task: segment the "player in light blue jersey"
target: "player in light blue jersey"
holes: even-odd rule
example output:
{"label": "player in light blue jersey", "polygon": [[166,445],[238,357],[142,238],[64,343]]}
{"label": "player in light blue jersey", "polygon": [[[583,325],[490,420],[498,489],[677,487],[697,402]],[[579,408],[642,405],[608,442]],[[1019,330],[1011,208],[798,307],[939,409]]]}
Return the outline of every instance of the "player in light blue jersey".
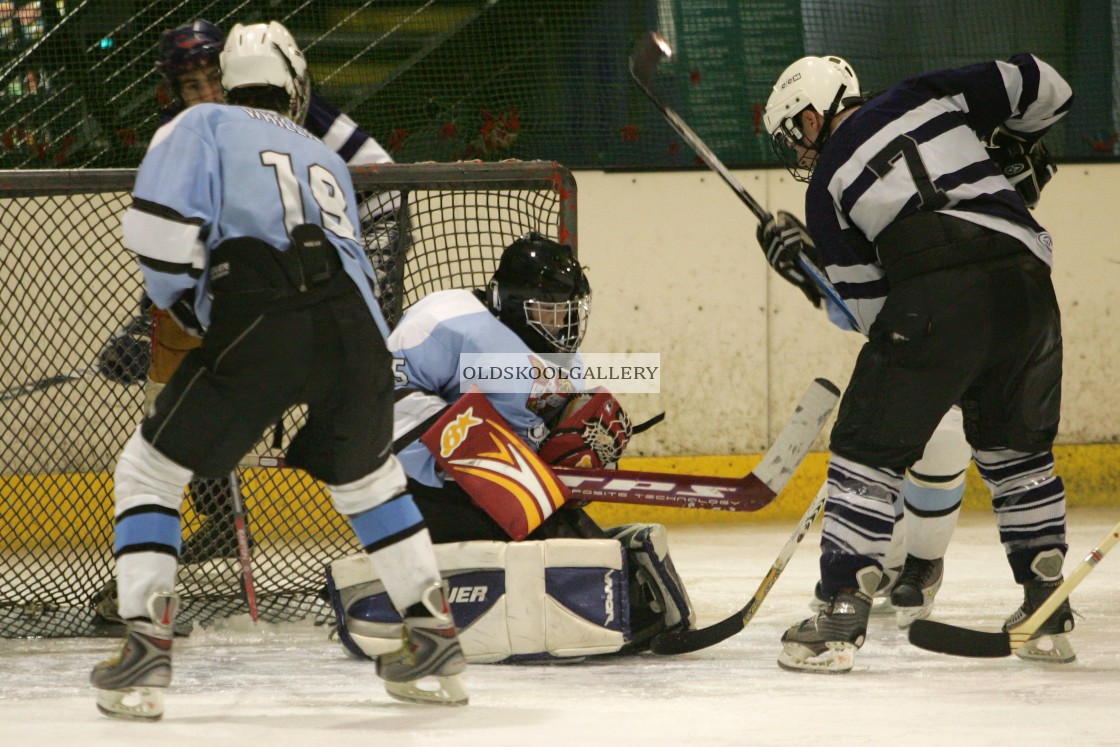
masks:
{"label": "player in light blue jersey", "polygon": [[[113,717],[153,720],[162,717],[162,689],[170,685],[173,627],[178,598],[174,591],[181,532],[179,512],[183,489],[193,474],[213,479],[230,473],[268,427],[290,407],[305,403],[309,417],[288,448],[288,461],[326,484],[336,509],[345,516],[403,620],[383,634],[376,668],[391,696],[406,700],[462,705],[468,699],[458,677],[465,664],[443,590],[428,531],[406,487],[404,472],[391,450],[392,369],[385,341],[387,330],[374,296],[374,272],[357,240],[357,203],[346,165],[337,154],[301,126],[311,93],[305,60],[287,29],[276,22],[234,27],[222,53],[223,83],[231,105],[201,104],[184,111],[157,133],[138,172],[130,207],[121,221],[125,245],[138,256],[151,299],[204,341],[186,357],[126,445],[115,468],[115,553],[120,615],[129,626],[119,655],[96,666],[91,675],[101,711]],[[415,682],[432,675],[440,680],[439,690],[421,689]]]}
{"label": "player in light blue jersey", "polygon": [[[464,395],[468,366],[485,369],[488,361],[546,369],[557,354],[577,354],[590,314],[590,286],[570,247],[533,232],[512,242],[503,253],[498,268],[485,289],[436,291],[410,306],[390,336],[388,346],[395,359],[397,405],[394,410],[394,444],[408,477],[408,485],[435,540],[442,570],[452,583],[452,609],[460,623],[464,651],[468,659],[487,662],[546,659],[643,650],[655,634],[695,623],[690,601],[669,556],[667,530],[658,524],[632,524],[602,530],[580,507],[564,506],[549,514],[534,530],[512,542],[503,513],[523,511],[515,497],[496,491],[483,495],[472,494],[440,471],[431,452],[418,440],[448,407]],[[612,468],[625,450],[632,429],[628,418],[609,392],[589,395],[559,376],[549,380],[511,379],[502,386],[488,386],[485,396],[505,421],[548,465]],[[382,618],[380,586],[366,574],[354,573],[347,557],[332,564],[329,586],[343,644],[355,655],[365,654],[363,628]],[[627,615],[614,613],[614,590],[626,595],[617,602],[628,607]],[[565,623],[556,625],[552,609],[572,610]]]}
{"label": "player in light blue jersey", "polygon": [[[160,114],[165,124],[188,107],[201,103],[223,103],[220,57],[226,37],[218,26],[202,18],[163,32],[158,46],[156,67],[164,78],[158,95],[164,104]],[[229,479],[192,480],[189,491],[195,513],[203,517],[203,522],[184,540],[181,561],[186,564],[236,555],[236,544]],[[376,140],[360,129],[353,120],[312,91],[304,126],[353,166],[391,162],[391,158]],[[199,345],[198,338],[183,331],[165,310],[153,305],[150,312],[152,331],[150,365],[144,387],[146,412],[189,350]],[[397,194],[365,195],[358,209],[368,256],[379,261],[391,256],[397,234],[394,213],[400,204]],[[113,620],[114,591],[110,588],[95,597],[94,604],[102,620]]]}
{"label": "player in light blue jersey", "polygon": [[[394,430],[395,444],[417,501],[437,542],[509,538],[505,531],[471,501],[456,483],[446,483],[430,452],[418,439],[433,416],[463,395],[460,358],[465,355],[520,355],[526,364],[547,359],[548,354],[577,352],[590,315],[590,284],[568,247],[537,234],[530,234],[508,246],[490,286],[486,291],[450,290],[430,294],[411,306],[389,338],[388,346],[395,359],[397,395]],[[486,395],[496,410],[527,443],[538,449],[574,391],[572,380],[519,381]],[[581,510],[557,512],[545,522],[533,538],[564,535],[579,536],[574,524],[590,521]],[[543,323],[541,304],[558,309],[556,326]],[[620,454],[630,434],[624,426],[617,434],[621,441],[617,447]]]}
{"label": "player in light blue jersey", "polygon": [[[805,200],[808,230],[824,270],[869,334],[844,397],[832,435],[828,499],[822,536],[821,588],[827,607],[784,633],[779,665],[797,671],[848,672],[866,634],[871,595],[878,584],[904,471],[916,462],[947,410],[959,402],[974,461],[991,494],[1001,537],[1016,582],[1023,586],[1024,603],[1004,624],[1012,628],[1040,606],[1061,581],[1065,546],[1065,488],[1054,470],[1052,446],[1059,424],[1062,349],[1059,311],[1050,277],[1051,237],[1029,214],[1053,168],[1040,140],[1072,104],[1071,88],[1051,66],[1027,53],[1002,61],[916,76],[872,98],[849,97],[847,77],[824,58],[802,58],[780,75],[763,120],[791,174],[809,182]],[[1052,645],[1029,644],[1016,652],[1023,657],[1068,663],[1075,657],[1065,634],[1074,628],[1069,603],[1064,601],[1038,632]],[[766,243],[771,264],[786,277],[805,241],[787,227],[774,226]]]}

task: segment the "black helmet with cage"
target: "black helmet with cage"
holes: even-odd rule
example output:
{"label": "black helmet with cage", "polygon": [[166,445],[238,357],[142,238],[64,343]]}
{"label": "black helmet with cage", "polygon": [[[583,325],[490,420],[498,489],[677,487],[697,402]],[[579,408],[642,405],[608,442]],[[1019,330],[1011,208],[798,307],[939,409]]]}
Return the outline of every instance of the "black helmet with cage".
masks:
{"label": "black helmet with cage", "polygon": [[522,339],[531,350],[541,354],[575,352],[583,339],[590,313],[591,290],[586,276],[571,247],[552,240],[532,231],[517,239],[506,248],[486,291],[486,304],[499,319]]}

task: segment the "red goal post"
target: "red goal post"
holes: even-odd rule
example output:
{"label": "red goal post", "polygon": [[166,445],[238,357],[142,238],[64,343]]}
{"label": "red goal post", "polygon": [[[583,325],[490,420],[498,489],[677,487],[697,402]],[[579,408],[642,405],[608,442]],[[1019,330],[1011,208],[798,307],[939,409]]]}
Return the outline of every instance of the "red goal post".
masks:
{"label": "red goal post", "polygon": [[[96,624],[93,603],[112,576],[112,471],[118,454],[141,417],[147,328],[139,308],[143,282],[133,257],[121,246],[119,218],[129,204],[134,169],[0,171],[0,527],[0,637],[38,637],[116,634]],[[390,324],[415,300],[438,289],[482,287],[496,268],[503,247],[530,229],[578,248],[575,181],[568,169],[553,162],[379,164],[351,170],[363,204],[363,237],[381,278],[382,304]],[[266,621],[330,618],[330,608],[320,597],[325,562],[357,549],[347,525],[332,509],[324,489],[301,473],[284,469],[244,469],[240,476],[253,543],[253,570],[260,616]],[[237,557],[222,557],[182,567],[178,579],[183,622],[201,622],[245,611]],[[302,412],[288,412],[281,430],[262,434],[257,456],[280,455]],[[201,523],[188,499],[182,508],[184,537],[190,537]]]}

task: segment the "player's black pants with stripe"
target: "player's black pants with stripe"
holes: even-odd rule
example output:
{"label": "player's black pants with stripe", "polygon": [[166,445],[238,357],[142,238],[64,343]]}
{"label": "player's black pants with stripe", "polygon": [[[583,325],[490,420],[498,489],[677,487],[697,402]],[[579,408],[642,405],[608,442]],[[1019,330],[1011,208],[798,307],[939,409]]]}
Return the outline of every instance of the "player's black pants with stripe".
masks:
{"label": "player's black pants with stripe", "polygon": [[1047,266],[1016,239],[953,217],[923,213],[891,226],[879,238],[877,248],[891,288],[858,358],[831,435],[828,501],[822,539],[822,582],[825,595],[856,585],[859,571],[881,558],[893,531],[892,501],[898,496],[904,470],[918,460],[938,423],[952,405],[961,404],[965,433],[991,490],[1002,540],[1017,580],[1031,578],[1030,563],[1041,549],[1065,547],[1065,499],[1061,479],[1052,474],[1051,448],[1058,428],[1062,372],[1060,314]]}
{"label": "player's black pants with stripe", "polygon": [[[263,279],[257,274],[234,292],[225,293],[216,282],[211,324],[200,348],[190,352],[156,401],[155,410],[143,422],[143,438],[170,459],[204,477],[226,476],[290,406],[308,404],[308,419],[289,446],[288,463],[331,485],[349,484],[375,471],[387,458],[392,437],[392,379],[389,353],[370,311],[352,279],[333,263],[314,286],[301,293],[280,275]],[[237,262],[230,276],[237,281]],[[243,292],[247,285],[257,290]]]}

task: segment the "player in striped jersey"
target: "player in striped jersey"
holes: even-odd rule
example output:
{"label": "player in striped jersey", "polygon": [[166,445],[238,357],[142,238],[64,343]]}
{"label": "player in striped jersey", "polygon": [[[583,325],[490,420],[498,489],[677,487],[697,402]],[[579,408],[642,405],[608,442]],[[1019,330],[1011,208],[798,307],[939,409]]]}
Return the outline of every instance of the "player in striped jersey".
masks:
{"label": "player in striped jersey", "polygon": [[[959,407],[954,407],[942,418],[919,460],[908,468],[894,506],[895,522],[889,546],[881,562],[883,572],[875,596],[890,601],[877,609],[894,612],[899,627],[907,628],[913,620],[926,618],[931,614],[934,600],[943,580],[945,553],[958,520],[965,486],[965,472],[971,460],[971,451],[964,435],[962,414]],[[801,222],[787,212],[779,211],[767,224],[759,226],[759,241],[766,254],[799,249],[808,256],[817,257],[817,251]],[[826,306],[830,320],[843,329],[852,330],[847,317],[829,303],[813,285],[802,281],[796,283],[816,307]],[[859,82],[852,67],[842,58],[830,56],[820,59],[839,71],[845,85],[845,95],[860,96]],[[813,610],[820,610],[828,604],[818,583],[814,591]]]}
{"label": "player in striped jersey", "polygon": [[[823,269],[870,337],[858,359],[832,433],[828,500],[822,537],[821,588],[829,606],[815,616],[791,627],[784,635],[779,665],[798,671],[848,672],[865,637],[871,597],[879,581],[904,471],[917,461],[941,418],[956,403],[963,409],[965,432],[982,478],[991,490],[1000,533],[1016,582],[1024,587],[1024,603],[1005,623],[1011,627],[1040,605],[1061,580],[1065,546],[1065,488],[1053,469],[1052,444],[1058,428],[1062,349],[1059,311],[1050,277],[1052,238],[1031,216],[1024,193],[1033,201],[1047,176],[1045,153],[1038,141],[1072,104],[1071,88],[1050,65],[1027,53],[1008,60],[919,75],[869,99],[853,96],[847,77],[822,58],[802,58],[781,74],[766,107],[764,122],[793,177],[805,181],[808,230]],[[1041,629],[1051,647],[1028,646],[1021,655],[1059,662],[1075,658],[1065,634],[1074,627],[1070,607],[1064,603]],[[775,227],[785,237],[768,254],[774,268],[791,280],[801,243],[786,226]],[[1012,185],[1002,166],[1015,160],[1030,173],[1030,180]]]}

